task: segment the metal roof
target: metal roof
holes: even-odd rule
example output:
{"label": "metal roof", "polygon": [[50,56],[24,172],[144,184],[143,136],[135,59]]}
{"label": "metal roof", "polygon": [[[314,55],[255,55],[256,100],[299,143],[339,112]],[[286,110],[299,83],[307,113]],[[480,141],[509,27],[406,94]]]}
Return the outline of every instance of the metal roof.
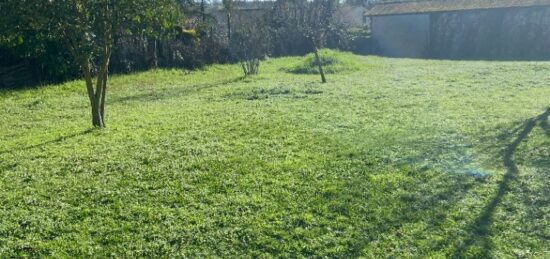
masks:
{"label": "metal roof", "polygon": [[387,15],[410,14],[440,12],[457,11],[478,10],[503,8],[524,7],[541,6],[550,5],[550,0],[433,0],[429,1],[416,1],[404,2],[384,3],[372,5],[365,13],[366,16],[380,16]]}

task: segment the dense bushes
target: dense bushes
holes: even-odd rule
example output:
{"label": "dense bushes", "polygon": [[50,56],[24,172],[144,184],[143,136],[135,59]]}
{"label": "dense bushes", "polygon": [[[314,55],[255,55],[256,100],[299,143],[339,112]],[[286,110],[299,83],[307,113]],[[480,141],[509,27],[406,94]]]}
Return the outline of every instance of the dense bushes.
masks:
{"label": "dense bushes", "polygon": [[[233,39],[227,39],[225,20],[213,14],[204,14],[197,4],[188,3],[183,9],[188,20],[187,29],[179,27],[173,37],[160,40],[142,35],[124,36],[116,38],[109,70],[114,73],[124,73],[145,70],[155,67],[161,67],[195,69],[214,63],[241,62],[253,61],[252,65],[265,56],[285,56],[304,55],[315,50],[310,41],[288,18],[289,10],[302,8],[308,5],[307,1],[279,0],[270,5],[263,5],[262,11],[253,14],[234,10]],[[56,39],[40,39],[44,41],[0,48],[0,70],[9,72],[12,66],[24,67],[25,73],[12,74],[3,78],[13,78],[10,88],[35,83],[46,83],[63,81],[81,76],[79,66],[74,62],[66,49],[60,47],[65,42],[56,42]],[[352,34],[344,22],[335,22],[325,36],[323,47],[344,50],[349,50],[365,45],[357,35],[363,32]],[[328,68],[330,74],[337,66]],[[7,85],[0,83],[0,89]],[[304,68],[306,72],[311,68]],[[216,12],[214,7],[211,11]]]}
{"label": "dense bushes", "polygon": [[[112,73],[126,73],[145,70],[155,67],[195,69],[214,63],[226,63],[231,61],[228,45],[222,40],[223,36],[215,30],[207,27],[196,31],[181,33],[171,40],[156,40],[144,37],[135,36],[117,38],[109,69]],[[1,74],[4,80],[0,80],[0,88],[11,88],[44,83],[54,83],[76,78],[80,76],[80,71],[78,65],[74,63],[69,54],[65,49],[58,47],[62,44],[51,41],[44,43],[41,49],[31,52],[23,45],[13,48],[0,48],[0,70],[5,72]],[[10,73],[12,66],[23,67],[26,73]],[[3,83],[9,78],[10,83]]]}
{"label": "dense bushes", "polygon": [[212,28],[205,27],[195,30],[183,30],[175,38],[168,40],[158,40],[143,38],[131,38],[125,39],[118,44],[114,54],[114,59],[111,68],[112,72],[120,72],[124,73],[149,69],[154,67],[177,68],[196,69],[212,63],[226,63],[230,61],[230,57],[227,44],[223,40],[223,35]]}
{"label": "dense bushes", "polygon": [[[0,48],[0,71],[4,71],[1,75],[3,80],[0,80],[0,88],[12,88],[44,82],[61,82],[75,77],[79,75],[79,70],[77,66],[70,57],[69,53],[65,50],[55,41],[48,41],[43,44],[41,48],[31,53],[24,49],[28,46],[23,46],[15,48]],[[13,67],[18,67],[21,69],[12,70]]]}

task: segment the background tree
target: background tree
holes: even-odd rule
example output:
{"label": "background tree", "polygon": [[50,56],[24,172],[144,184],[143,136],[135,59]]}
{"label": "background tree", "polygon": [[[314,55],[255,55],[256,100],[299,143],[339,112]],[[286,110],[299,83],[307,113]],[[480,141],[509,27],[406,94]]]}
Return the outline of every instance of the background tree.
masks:
{"label": "background tree", "polygon": [[310,41],[315,57],[322,83],[326,83],[327,82],[323,67],[319,53],[319,49],[325,46],[327,36],[336,26],[335,16],[338,5],[338,0],[315,0],[304,5],[305,11],[303,18],[303,22],[299,23],[297,29]]}
{"label": "background tree", "polygon": [[[45,26],[38,31],[38,25],[45,21],[40,18],[39,14],[27,9],[27,1],[20,1],[9,0],[0,2],[0,67],[4,68],[12,66],[24,67],[31,74],[24,77],[20,77],[2,73],[1,77],[12,77],[15,81],[14,86],[21,86],[21,82],[26,82],[29,84],[45,81],[50,82],[59,82],[73,78],[79,74],[79,69],[67,49],[63,47],[63,39],[51,37],[45,32],[44,34]],[[22,9],[29,13],[25,16],[18,15]]]}
{"label": "background tree", "polygon": [[226,13],[227,33],[227,37],[230,42],[232,35],[232,14],[234,7],[234,1],[232,0],[222,0],[222,4],[224,9]]}
{"label": "background tree", "polygon": [[265,23],[261,20],[251,20],[246,23],[241,25],[238,30],[235,30],[230,43],[230,50],[234,58],[235,58],[240,62],[244,75],[247,76],[257,74],[259,71],[261,60],[263,58],[268,54],[269,44],[269,37]]}
{"label": "background tree", "polygon": [[343,33],[337,31],[346,26],[341,26],[336,14],[339,6],[337,0],[315,0],[311,1],[303,0],[278,0],[275,4],[270,19],[270,29],[275,39],[275,44],[282,42],[284,37],[289,37],[293,40],[289,42],[287,48],[294,48],[302,42],[308,50],[314,52],[322,83],[327,82],[324,72],[319,50],[325,46],[329,35],[338,35]]}
{"label": "background tree", "polygon": [[180,13],[174,0],[158,0],[154,1],[142,0],[52,0],[48,1],[38,0],[21,1],[17,0],[7,0],[0,9],[2,14],[9,13],[9,18],[4,18],[2,22],[5,30],[0,37],[4,44],[21,45],[34,43],[39,46],[41,42],[53,39],[60,41],[71,55],[74,61],[79,65],[85,80],[88,96],[91,104],[92,124],[96,127],[105,127],[105,103],[107,91],[109,67],[111,57],[116,39],[121,36],[137,34],[152,37],[160,37],[181,21]]}

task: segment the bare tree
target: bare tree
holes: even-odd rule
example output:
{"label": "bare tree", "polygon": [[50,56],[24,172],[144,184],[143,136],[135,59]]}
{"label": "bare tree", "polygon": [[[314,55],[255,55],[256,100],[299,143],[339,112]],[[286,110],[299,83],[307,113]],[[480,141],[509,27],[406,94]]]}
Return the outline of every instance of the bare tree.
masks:
{"label": "bare tree", "polygon": [[240,63],[245,76],[258,74],[261,60],[268,52],[269,40],[269,36],[267,32],[267,26],[263,20],[250,20],[238,26],[240,27],[234,32],[230,42],[230,50],[234,58],[236,58]]}
{"label": "bare tree", "polygon": [[307,40],[308,48],[312,50],[314,54],[321,78],[322,84],[327,82],[320,56],[319,50],[325,46],[327,40],[327,36],[337,28],[337,23],[336,14],[338,7],[338,0],[315,0],[311,1],[303,0],[279,0],[275,5],[271,20],[271,26],[275,31],[280,30],[283,32],[296,32]]}
{"label": "bare tree", "polygon": [[231,40],[232,32],[232,14],[234,7],[234,1],[232,0],[222,0],[223,7],[226,13],[227,33],[228,40]]}
{"label": "bare tree", "polygon": [[327,82],[324,71],[319,52],[320,48],[324,47],[328,33],[330,32],[335,22],[335,16],[338,4],[337,0],[315,0],[307,4],[306,12],[304,17],[304,21],[299,28],[299,29],[311,42],[322,83],[326,83]]}

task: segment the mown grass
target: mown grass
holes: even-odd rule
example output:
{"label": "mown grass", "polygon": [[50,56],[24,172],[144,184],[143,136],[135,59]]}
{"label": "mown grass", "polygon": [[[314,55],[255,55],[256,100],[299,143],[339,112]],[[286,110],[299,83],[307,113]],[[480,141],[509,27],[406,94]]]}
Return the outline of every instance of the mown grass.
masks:
{"label": "mown grass", "polygon": [[296,75],[282,70],[304,60],[300,58],[282,58],[265,61],[261,75],[242,80],[238,66],[214,66],[202,71],[157,70],[138,74],[113,77],[108,98],[107,130],[91,130],[86,92],[81,81],[34,89],[0,92],[0,257],[295,257],[519,257],[549,258],[550,252],[550,131],[547,110],[550,104],[550,63],[429,61],[352,56],[358,69],[329,75],[329,84],[319,84],[317,75]]}

